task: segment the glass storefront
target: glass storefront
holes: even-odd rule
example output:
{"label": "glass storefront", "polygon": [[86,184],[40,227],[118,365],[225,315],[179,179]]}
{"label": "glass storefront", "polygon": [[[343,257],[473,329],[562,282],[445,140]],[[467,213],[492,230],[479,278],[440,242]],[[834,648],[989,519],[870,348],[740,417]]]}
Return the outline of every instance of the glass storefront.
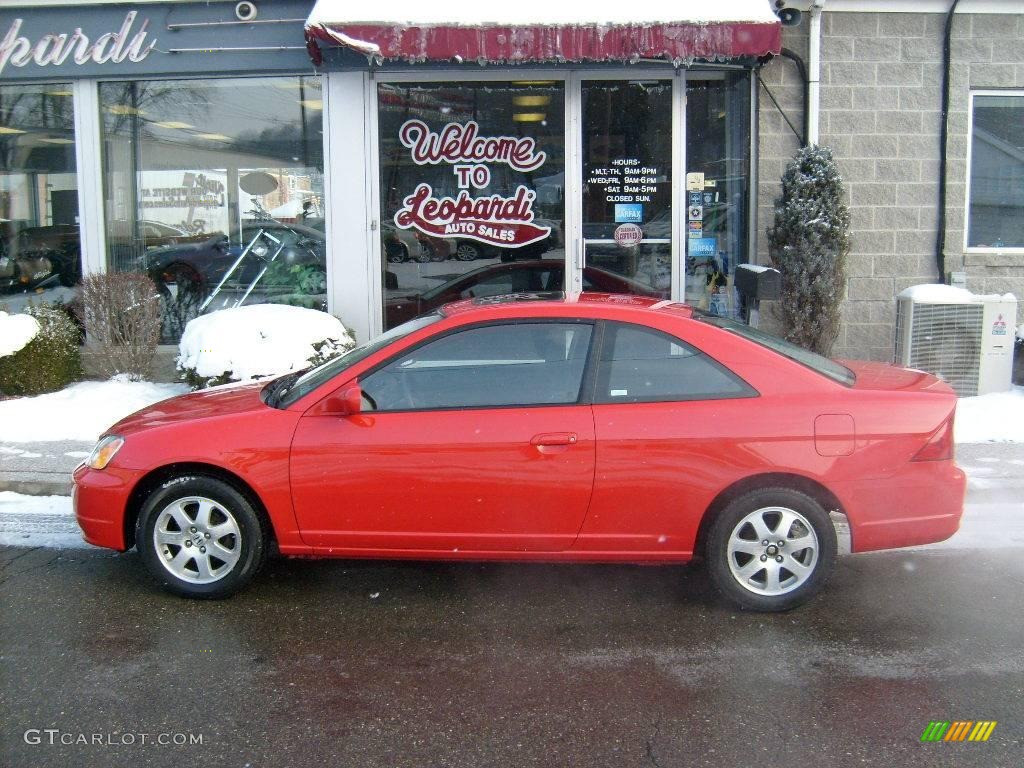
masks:
{"label": "glass storefront", "polygon": [[0,302],[12,310],[21,309],[29,298],[35,301],[66,300],[81,274],[81,264],[72,88],[67,82],[43,85],[0,85]]}
{"label": "glass storefront", "polygon": [[662,80],[595,80],[582,82],[583,223],[584,263],[583,290],[640,294],[668,298],[671,292],[673,227],[672,212],[672,79]]}
{"label": "glass storefront", "polygon": [[556,81],[489,82],[380,84],[377,91],[380,170],[381,236],[385,330],[452,300],[505,293],[561,290],[564,283],[563,229],[565,213],[564,84]]}
{"label": "glass storefront", "polygon": [[715,314],[737,318],[741,314],[733,279],[736,265],[747,261],[748,245],[750,181],[750,75],[746,72],[688,72],[686,118],[686,170],[687,236],[685,302]]}
{"label": "glass storefront", "polygon": [[163,341],[176,342],[188,320],[201,313],[243,304],[286,303],[326,310],[327,287],[321,81],[319,77],[258,77],[197,80],[162,80],[101,83],[99,89],[102,129],[107,264],[109,270],[145,272],[156,282],[164,304]]}
{"label": "glass storefront", "polygon": [[[365,222],[381,253],[365,292],[379,279],[382,297],[359,332],[371,335],[454,300],[501,294],[564,290],[571,285],[584,290],[680,298],[719,315],[739,316],[733,273],[748,254],[750,177],[750,72],[697,70],[638,76],[548,74],[548,79],[381,79],[372,85],[365,147],[376,156],[379,229]],[[327,247],[322,83],[321,77],[279,76],[112,80],[97,83],[103,200],[85,213],[102,221],[105,269],[144,272],[154,279],[164,306],[163,343],[176,343],[189,319],[203,313],[242,304],[273,302],[328,309],[327,251],[341,275],[374,261],[357,232],[343,232]],[[0,291],[24,295],[38,287],[59,294],[79,279],[82,271],[72,90],[69,84],[0,86],[0,234]],[[344,148],[338,153],[332,181],[352,199],[358,184],[344,176]],[[351,297],[333,310],[342,317],[353,310]]]}

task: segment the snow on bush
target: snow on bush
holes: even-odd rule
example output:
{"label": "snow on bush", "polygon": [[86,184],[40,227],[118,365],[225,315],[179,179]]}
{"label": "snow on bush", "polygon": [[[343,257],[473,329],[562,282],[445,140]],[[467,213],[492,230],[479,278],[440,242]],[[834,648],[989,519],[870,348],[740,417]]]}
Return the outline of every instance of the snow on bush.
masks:
{"label": "snow on bush", "polygon": [[40,329],[39,321],[27,314],[9,314],[0,310],[0,358],[12,355],[22,349],[35,338]]}
{"label": "snow on bush", "polygon": [[[56,391],[81,377],[81,366],[79,345],[81,336],[80,328],[65,309],[57,306],[45,306],[29,305],[22,316],[34,323],[35,329],[30,339],[12,354],[0,355],[0,394],[20,396],[33,395]],[[14,323],[21,326],[18,342],[23,339],[30,327],[26,320],[6,320],[4,326]],[[4,328],[0,333],[0,342],[6,346],[15,346],[4,341]]]}
{"label": "snow on bush", "polygon": [[843,201],[843,182],[832,154],[828,148],[812,146],[801,149],[787,167],[782,179],[782,195],[775,201],[773,226],[768,230],[769,250],[772,262],[782,275],[782,300],[776,308],[788,341],[827,356],[838,334],[841,320],[840,306],[846,290],[845,265],[850,246],[850,213]]}
{"label": "snow on bush", "polygon": [[33,442],[75,440],[93,442],[110,426],[125,417],[154,403],[186,392],[187,388],[180,384],[159,384],[148,382],[129,381],[126,377],[120,376],[104,382],[91,381],[74,384],[59,391],[32,397],[17,398],[0,402],[0,436],[4,442]]}
{"label": "snow on bush", "polygon": [[959,443],[1004,442],[1024,442],[1024,386],[1014,386],[1010,391],[993,393],[959,399],[954,424],[955,441]]}
{"label": "snow on bush", "polygon": [[354,346],[353,336],[338,319],[325,312],[287,305],[266,304],[225,309],[195,318],[188,323],[181,339],[177,366],[184,380],[197,389],[216,384],[275,376],[302,369],[343,353]]}

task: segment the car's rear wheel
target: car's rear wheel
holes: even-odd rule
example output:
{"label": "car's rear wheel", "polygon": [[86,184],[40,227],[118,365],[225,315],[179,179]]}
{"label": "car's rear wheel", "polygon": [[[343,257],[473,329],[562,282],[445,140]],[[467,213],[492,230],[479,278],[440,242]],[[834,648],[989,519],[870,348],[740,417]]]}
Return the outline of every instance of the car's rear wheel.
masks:
{"label": "car's rear wheel", "polygon": [[762,611],[783,611],[793,608],[814,596],[825,584],[833,568],[836,552],[836,534],[827,512],[816,500],[801,492],[781,487],[752,491],[733,500],[716,517],[707,537],[706,558],[712,580],[723,594],[745,608]]}
{"label": "car's rear wheel", "polygon": [[179,595],[196,598],[218,598],[228,596],[246,585],[262,565],[268,546],[266,529],[252,504],[232,486],[217,479],[201,476],[184,476],[164,482],[145,502],[138,518],[136,533],[136,546],[151,573],[171,591]]}

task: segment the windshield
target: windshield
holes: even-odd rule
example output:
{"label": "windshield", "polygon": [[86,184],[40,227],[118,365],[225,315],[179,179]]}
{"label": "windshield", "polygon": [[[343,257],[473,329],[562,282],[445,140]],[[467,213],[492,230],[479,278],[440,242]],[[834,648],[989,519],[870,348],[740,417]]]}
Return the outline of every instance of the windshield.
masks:
{"label": "windshield", "polygon": [[279,407],[287,407],[355,364],[363,360],[392,342],[439,321],[442,316],[438,311],[414,319],[395,327],[372,340],[357,346],[348,352],[302,374],[293,385],[283,392],[279,401]]}
{"label": "windshield", "polygon": [[819,373],[847,386],[852,386],[856,379],[855,374],[848,368],[832,360],[753,327],[722,317],[695,310],[692,316],[696,319],[726,330],[772,350]]}

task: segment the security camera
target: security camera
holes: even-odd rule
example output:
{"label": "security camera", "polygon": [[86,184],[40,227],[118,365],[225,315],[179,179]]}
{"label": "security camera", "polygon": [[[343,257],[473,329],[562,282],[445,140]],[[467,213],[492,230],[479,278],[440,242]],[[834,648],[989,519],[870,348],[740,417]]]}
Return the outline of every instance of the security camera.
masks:
{"label": "security camera", "polygon": [[785,7],[784,0],[780,0],[775,3],[776,7],[775,12],[781,22],[782,26],[791,27],[798,26],[802,18],[802,12],[798,9]]}
{"label": "security camera", "polygon": [[243,21],[252,21],[257,18],[258,10],[253,2],[244,1],[242,2],[238,2],[235,7],[235,13],[238,20]]}

